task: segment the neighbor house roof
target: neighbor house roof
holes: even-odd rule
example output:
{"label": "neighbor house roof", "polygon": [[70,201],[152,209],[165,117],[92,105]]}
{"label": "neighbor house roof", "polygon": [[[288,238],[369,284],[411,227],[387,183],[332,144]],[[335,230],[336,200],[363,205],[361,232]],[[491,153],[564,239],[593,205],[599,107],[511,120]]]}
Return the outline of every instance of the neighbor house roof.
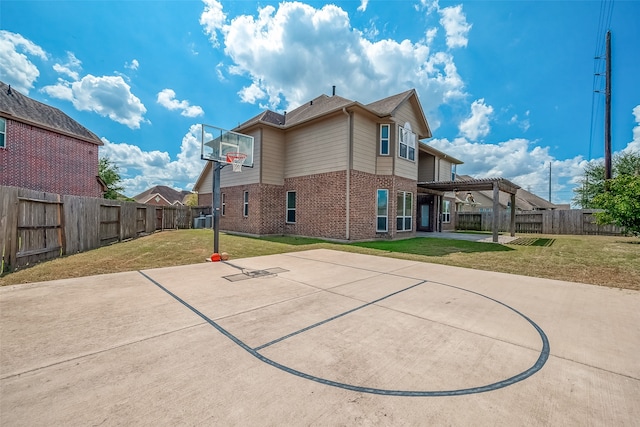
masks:
{"label": "neighbor house roof", "polygon": [[99,137],[57,108],[50,106],[23,95],[5,83],[0,81],[0,116],[13,120],[25,123],[79,139],[88,142],[98,145],[104,145]]}
{"label": "neighbor house roof", "polygon": [[182,203],[185,197],[191,193],[190,191],[182,190],[180,191],[166,186],[158,185],[160,186],[155,186],[133,197],[134,200],[140,203],[146,203],[157,195],[165,199],[169,204]]}

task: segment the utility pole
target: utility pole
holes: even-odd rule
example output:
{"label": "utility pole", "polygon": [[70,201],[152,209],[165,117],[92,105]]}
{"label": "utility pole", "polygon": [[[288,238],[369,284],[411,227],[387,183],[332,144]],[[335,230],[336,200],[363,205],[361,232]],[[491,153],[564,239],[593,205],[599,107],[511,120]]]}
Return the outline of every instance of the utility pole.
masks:
{"label": "utility pole", "polygon": [[549,187],[548,192],[549,190],[548,196],[548,200],[550,204],[551,202],[552,186],[551,182],[552,178],[552,163],[550,160],[549,169]]}
{"label": "utility pole", "polygon": [[607,30],[606,37],[606,56],[605,93],[605,126],[604,130],[605,144],[605,181],[612,178],[611,140],[611,32]]}

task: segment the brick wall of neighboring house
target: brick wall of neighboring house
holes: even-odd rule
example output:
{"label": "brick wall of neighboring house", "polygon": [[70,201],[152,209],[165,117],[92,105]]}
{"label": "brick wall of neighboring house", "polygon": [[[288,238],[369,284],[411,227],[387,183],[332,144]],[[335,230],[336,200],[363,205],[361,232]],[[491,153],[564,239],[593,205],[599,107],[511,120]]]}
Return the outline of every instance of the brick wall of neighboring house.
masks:
{"label": "brick wall of neighboring house", "polygon": [[158,195],[152,195],[152,197],[145,202],[144,203],[144,204],[163,207],[166,206],[172,206],[162,197],[158,197],[159,201],[156,201],[156,196]]}
{"label": "brick wall of neighboring house", "polygon": [[[346,171],[339,171],[285,179],[285,196],[287,191],[296,191],[296,224],[284,224],[284,234],[325,238],[342,240],[346,239],[346,201],[345,197],[346,191]],[[285,212],[283,207],[283,217]]]}
{"label": "brick wall of neighboring house", "polygon": [[25,188],[59,194],[98,197],[102,196],[101,189],[96,177],[98,176],[98,146],[94,144],[22,123],[6,119],[6,143],[5,148],[0,149],[0,184]]}

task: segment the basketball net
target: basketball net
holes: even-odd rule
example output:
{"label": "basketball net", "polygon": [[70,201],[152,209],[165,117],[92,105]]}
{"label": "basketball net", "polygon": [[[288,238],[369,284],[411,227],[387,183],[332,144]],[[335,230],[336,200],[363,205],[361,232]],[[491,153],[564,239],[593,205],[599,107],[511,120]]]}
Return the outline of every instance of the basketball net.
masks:
{"label": "basketball net", "polygon": [[237,152],[231,152],[226,154],[226,161],[232,165],[232,171],[235,172],[241,172],[243,163],[247,156],[246,154]]}

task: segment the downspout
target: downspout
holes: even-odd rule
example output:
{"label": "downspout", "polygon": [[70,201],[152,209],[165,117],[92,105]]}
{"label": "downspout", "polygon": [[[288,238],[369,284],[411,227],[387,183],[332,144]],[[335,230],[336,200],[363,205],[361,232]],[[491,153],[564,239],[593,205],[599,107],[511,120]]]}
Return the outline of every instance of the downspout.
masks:
{"label": "downspout", "polygon": [[345,234],[346,240],[350,240],[350,174],[352,166],[353,137],[352,120],[352,116],[350,112],[347,112],[346,107],[342,107],[342,112],[347,116],[348,146],[348,150],[346,174],[346,207],[345,230]]}

